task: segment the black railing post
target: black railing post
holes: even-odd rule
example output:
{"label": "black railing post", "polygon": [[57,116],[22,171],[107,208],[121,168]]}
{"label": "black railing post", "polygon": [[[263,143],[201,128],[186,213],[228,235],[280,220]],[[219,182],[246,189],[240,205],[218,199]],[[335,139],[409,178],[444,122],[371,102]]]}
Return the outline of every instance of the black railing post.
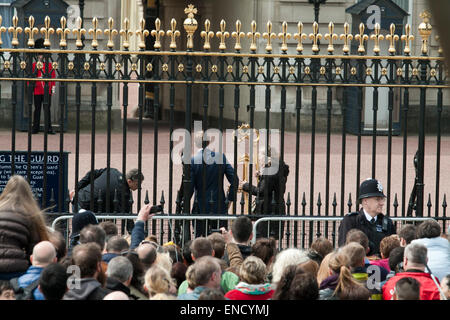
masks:
{"label": "black railing post", "polygon": [[[94,183],[95,179],[94,174],[95,169],[96,145],[96,126],[97,104],[97,83],[94,81],[91,84],[91,160],[90,183],[90,209],[95,212],[94,210],[95,206],[94,201],[95,198],[94,193]],[[96,52],[97,48],[93,40],[92,42],[93,52],[90,53],[90,56],[83,66],[84,70],[86,70],[90,76],[93,80],[97,79],[97,61],[99,56]],[[89,33],[94,32],[94,38],[96,37],[97,27],[97,18],[93,18],[92,22],[93,24],[93,29],[89,29]]]}
{"label": "black railing post", "polygon": [[431,217],[431,209],[432,205],[431,200],[431,195],[429,192],[428,196],[427,207],[428,217]]}
{"label": "black railing post", "polygon": [[[110,176],[111,154],[111,135],[112,125],[111,127],[112,119],[113,90],[113,86],[112,82],[107,82],[107,100],[106,104],[107,106],[107,179],[106,183],[105,206],[105,212],[109,214],[114,209],[111,206],[111,197],[112,193],[110,189]],[[113,64],[114,54],[106,54],[107,70],[106,74],[106,78],[111,80],[114,79],[113,70]],[[107,31],[113,36],[113,20],[111,17],[108,21],[109,26],[109,30],[105,30],[105,35]],[[114,43],[112,41],[107,44],[109,52],[113,50]]]}
{"label": "black railing post", "polygon": [[[163,220],[161,220],[161,224],[160,239],[160,243],[164,243],[163,239],[164,237],[165,232],[164,229]],[[164,196],[164,192],[162,189],[161,194],[160,203],[162,210],[162,214],[164,211],[164,207],[165,201]],[[168,233],[168,237],[167,241],[170,241],[171,235],[171,222],[172,221],[168,220],[168,227],[169,225]],[[170,213],[169,214],[170,216]]]}
{"label": "black railing post", "polygon": [[[426,106],[426,87],[420,87],[420,97],[419,120],[418,156],[417,176],[417,180],[416,184],[417,188],[416,216],[421,217],[423,216],[424,204],[424,172],[425,138],[425,128]],[[429,60],[427,60],[429,47],[428,43],[428,39],[431,34],[432,28],[429,22],[429,14],[424,12],[420,15],[423,21],[418,27],[419,32],[422,38],[421,56],[426,59],[419,59],[420,84],[425,85],[429,83],[428,77],[427,73],[428,73]]]}
{"label": "black railing post", "polygon": [[[321,195],[319,191],[317,205],[318,212],[317,216],[320,217],[321,215],[321,205],[322,207]],[[316,236],[318,238],[320,237],[322,233],[321,232],[320,221],[317,221],[317,225]],[[310,244],[311,245],[312,241]]]}
{"label": "black railing post", "polygon": [[[60,142],[59,149],[59,168],[63,168],[64,152],[64,130],[65,120],[67,113],[67,83],[61,80],[59,90],[59,98],[60,116],[59,120],[60,134],[59,138]],[[58,78],[67,79],[67,65],[68,57],[67,53],[61,52],[63,53],[58,54],[59,58],[59,62],[60,66],[56,71]],[[67,45],[67,41],[65,39],[67,33],[70,33],[70,30],[66,28],[66,18],[62,16],[60,20],[61,28],[58,28],[56,32],[61,34],[61,40],[59,44],[61,50],[66,50]],[[64,193],[62,187],[58,192],[58,212],[61,213],[65,212],[64,197]],[[63,186],[64,178],[64,174],[63,170],[59,170],[59,175],[58,179],[59,183],[59,186]],[[64,230],[67,228],[67,222],[63,222]],[[67,197],[70,195],[67,193]]]}
{"label": "black railing post", "polygon": [[[303,217],[306,216],[306,204],[307,206],[305,192],[303,192],[301,205],[302,207],[302,215]],[[305,228],[305,221],[302,221],[302,234],[301,232],[302,238],[302,249],[306,248],[305,247],[305,237],[306,233]]]}
{"label": "black railing post", "polygon": [[[331,233],[332,239],[333,248],[336,244],[336,221],[333,221],[332,234]],[[334,193],[332,205],[333,209],[333,217],[336,217],[336,210],[337,204],[336,193]]]}
{"label": "black railing post", "polygon": [[[192,94],[194,77],[193,76],[193,60],[192,55],[188,54],[186,57],[186,98],[185,121],[185,128],[186,132],[189,136],[185,138],[185,146],[183,154],[183,168],[184,178],[183,182],[184,196],[184,204],[183,208],[185,215],[189,214],[190,208],[190,197],[193,187],[191,184],[191,174],[190,170],[191,166],[191,152],[192,132],[191,128],[192,122]],[[185,11],[188,17],[184,22],[184,27],[187,33],[187,52],[189,53],[193,52],[194,43],[193,40],[194,34],[198,26],[198,24],[194,17],[197,10],[190,6]]]}
{"label": "black railing post", "polygon": [[[286,245],[289,249],[290,245],[290,234],[291,236],[290,227],[290,221],[287,221],[286,224],[286,228],[285,232],[286,236]],[[287,216],[290,216],[291,201],[290,196],[290,192],[288,192],[286,204],[287,212]],[[294,243],[294,247],[297,247],[297,245],[298,244]],[[280,224],[283,223],[282,221]]]}
{"label": "black railing post", "polygon": [[[394,98],[394,88],[390,85],[388,96],[388,138],[387,171],[387,190],[386,213],[389,217],[390,214],[391,188],[391,180],[392,158],[392,134],[393,120]],[[395,75],[394,71],[396,64],[394,60],[388,58],[388,64],[390,72],[387,83],[390,84],[395,84]],[[392,33],[385,38],[391,37],[394,39],[399,37],[395,35],[395,25],[391,23],[390,29]],[[390,47],[389,50],[390,56],[395,56],[395,47]],[[397,213],[397,208],[395,208],[395,212]]]}
{"label": "black railing post", "polygon": [[444,229],[443,227],[442,233],[446,233],[446,232],[445,228],[447,219],[446,212],[447,205],[446,198],[446,194],[444,193],[442,206],[443,208],[443,216],[442,214],[443,219],[443,223]]}
{"label": "black railing post", "polygon": [[[299,180],[300,158],[300,128],[301,126],[300,117],[302,105],[302,87],[297,85],[296,90],[296,98],[295,102],[296,120],[296,135],[295,158],[295,184],[294,207],[294,215],[298,217],[299,203]],[[302,40],[306,38],[306,34],[302,33],[303,29],[303,25],[300,21],[297,26],[298,28],[298,33],[294,34],[294,39],[297,39],[298,43],[296,50],[297,50],[297,56],[295,59],[296,69],[297,73],[295,79],[297,83],[302,83],[302,72],[304,65],[304,58],[302,58],[302,54],[303,50]],[[294,243],[296,247],[297,245],[298,221],[294,221]],[[302,222],[303,228],[304,226],[304,222]]]}
{"label": "black railing post", "polygon": [[[437,129],[436,164],[436,174],[435,205],[436,203],[435,212],[435,217],[439,217],[439,209],[437,204],[439,203],[440,177],[441,140],[441,126],[443,106],[443,93],[442,88],[438,88],[437,97]],[[445,84],[444,83],[443,79],[445,70],[444,69],[444,63],[441,61],[437,61],[437,72],[438,70],[437,79],[437,84],[441,85]],[[441,51],[439,51],[439,56],[442,57],[443,55]],[[444,225],[445,227],[445,220]]]}
{"label": "black railing post", "polygon": [[[26,83],[28,98],[27,96],[28,102],[28,137],[27,160],[27,178],[28,182],[31,182],[31,163],[32,141],[32,133],[33,111],[33,102],[35,86],[35,81],[30,81]],[[33,70],[33,59],[35,56],[35,54],[31,52],[25,54],[26,60],[26,69],[24,70],[26,74],[29,78],[36,78],[34,74],[36,70]],[[30,24],[29,32],[32,33],[35,31],[38,31],[37,28],[33,28],[34,24],[34,19],[31,15],[29,18],[29,26]],[[34,40],[32,41],[29,40],[27,44],[29,49],[33,48],[35,44]],[[25,32],[27,33],[27,28],[25,28]]]}

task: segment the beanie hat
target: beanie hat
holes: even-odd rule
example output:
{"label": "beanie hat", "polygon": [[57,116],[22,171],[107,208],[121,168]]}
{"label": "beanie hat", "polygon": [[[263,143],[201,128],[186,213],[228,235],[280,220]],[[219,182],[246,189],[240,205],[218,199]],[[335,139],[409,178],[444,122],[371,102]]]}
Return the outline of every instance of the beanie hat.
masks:
{"label": "beanie hat", "polygon": [[84,227],[90,224],[97,225],[98,223],[96,216],[90,211],[83,210],[78,212],[73,215],[72,224],[72,236],[78,236],[81,231]]}

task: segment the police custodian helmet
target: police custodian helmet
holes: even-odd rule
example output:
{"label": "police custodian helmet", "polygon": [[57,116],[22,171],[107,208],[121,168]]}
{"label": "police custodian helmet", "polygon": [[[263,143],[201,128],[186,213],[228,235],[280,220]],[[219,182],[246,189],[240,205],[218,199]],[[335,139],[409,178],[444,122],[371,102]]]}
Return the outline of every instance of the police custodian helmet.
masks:
{"label": "police custodian helmet", "polygon": [[367,179],[361,183],[359,190],[359,197],[358,199],[360,200],[364,198],[375,197],[386,197],[383,192],[383,187],[381,183],[378,180],[369,178]]}

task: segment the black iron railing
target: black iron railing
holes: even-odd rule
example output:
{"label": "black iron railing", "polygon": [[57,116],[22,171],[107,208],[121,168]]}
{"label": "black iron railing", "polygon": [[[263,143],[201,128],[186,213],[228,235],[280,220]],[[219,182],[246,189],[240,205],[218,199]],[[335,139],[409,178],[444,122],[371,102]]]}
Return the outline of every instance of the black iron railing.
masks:
{"label": "black iron railing", "polygon": [[[59,82],[60,131],[59,136],[60,162],[66,146],[63,115],[70,109],[75,111],[75,163],[68,169],[73,173],[75,186],[80,177],[80,128],[83,87],[90,88],[91,137],[90,156],[90,171],[105,165],[96,159],[99,105],[98,86],[106,86],[106,166],[109,173],[113,146],[121,143],[121,168],[124,182],[127,169],[129,84],[138,83],[138,136],[137,167],[152,184],[151,201],[148,195],[142,200],[142,182],[139,177],[136,201],[130,199],[132,211],[137,213],[143,203],[157,204],[158,200],[165,205],[164,192],[168,198],[168,213],[191,214],[191,169],[190,157],[182,164],[184,175],[174,178],[173,140],[162,140],[159,114],[167,110],[170,137],[176,128],[176,98],[184,93],[183,115],[185,132],[191,135],[195,105],[202,106],[197,114],[202,120],[202,130],[213,128],[211,122],[214,117],[219,133],[231,128],[236,133],[243,123],[248,123],[250,129],[255,129],[257,104],[263,104],[264,122],[260,129],[279,129],[278,151],[280,162],[287,161],[286,154],[293,153],[296,159],[290,163],[289,181],[295,184],[287,187],[286,193],[272,198],[274,207],[284,203],[286,214],[296,216],[341,216],[358,208],[358,187],[368,166],[372,177],[385,177],[387,201],[386,214],[395,217],[432,215],[431,192],[434,192],[434,218],[443,217],[445,229],[446,193],[440,190],[442,130],[444,104],[442,91],[448,87],[443,57],[428,56],[431,27],[426,14],[419,30],[422,41],[421,56],[411,56],[411,28],[406,26],[404,35],[399,36],[393,24],[386,38],[390,45],[387,55],[381,55],[379,44],[382,39],[378,24],[371,36],[365,34],[364,24],[360,25],[359,34],[350,35],[348,23],[344,25],[342,54],[336,54],[334,26],[332,22],[323,38],[315,21],[310,35],[304,33],[303,24],[298,22],[298,32],[292,35],[287,32],[287,23],[283,23],[279,34],[274,33],[272,22],[268,22],[262,35],[258,32],[256,22],[251,22],[251,31],[245,34],[239,21],[231,35],[234,40],[234,50],[227,48],[225,39],[230,35],[223,20],[217,33],[210,31],[210,23],[207,19],[199,40],[195,18],[196,8],[188,7],[184,27],[187,37],[186,50],[178,51],[181,34],[173,18],[170,24],[171,30],[161,31],[161,22],[157,19],[154,30],[146,30],[144,20],[138,30],[129,30],[129,22],[125,19],[122,31],[115,30],[112,19],[108,19],[108,29],[101,30],[95,17],[88,33],[93,39],[83,39],[86,33],[79,18],[77,28],[69,30],[63,17],[58,31],[60,49],[50,49],[49,35],[54,31],[48,17],[41,31],[46,40],[45,49],[34,49],[34,32],[28,32],[28,48],[18,48],[22,30],[16,17],[10,30],[13,36],[13,48],[0,48],[0,87],[11,88],[11,174],[15,173],[15,157],[17,132],[18,84],[23,83],[27,90],[28,133],[27,150],[32,152],[32,93],[36,81],[44,81],[44,109],[49,103],[49,82]],[[324,221],[324,232],[320,220],[316,222],[317,233],[313,233],[314,221],[286,221],[287,240],[304,247],[306,230],[310,230],[308,240],[328,233],[332,223],[332,237],[336,236],[336,221]],[[408,171],[408,118],[411,114],[411,91],[419,92],[416,175]],[[387,165],[385,173],[378,170],[380,132],[378,121],[381,88],[388,88]],[[153,84],[153,169],[143,157],[143,147],[149,143],[144,137],[144,108],[146,104],[145,84]],[[394,96],[397,91],[402,93],[399,113],[402,130],[402,171],[393,172]],[[109,174],[104,199],[100,196],[99,213],[119,214],[125,211],[125,190],[111,190]],[[250,192],[247,200],[235,193],[228,213],[233,215],[252,212],[252,204],[264,201],[264,206],[269,205],[269,189],[263,195],[254,197]],[[122,141],[114,141],[112,134],[113,87],[121,83],[122,97]],[[309,176],[305,182],[299,175],[305,171],[305,159],[300,158],[304,131],[301,127],[305,117],[310,118]],[[372,126],[370,132],[364,132],[361,123],[365,88],[373,88]],[[322,186],[317,179],[317,131],[325,132],[325,182]],[[428,201],[425,205],[424,169],[426,152],[432,152],[435,160],[434,190],[428,189]],[[223,165],[219,165],[218,177],[219,191],[217,201],[205,195],[203,208],[217,204],[219,211],[230,202],[224,198]],[[425,148],[426,141],[425,121],[432,113],[436,114],[436,151]],[[230,162],[236,170],[242,165],[238,151],[238,136],[234,133]],[[251,147],[248,156],[248,182],[256,186],[254,163],[257,155]],[[159,171],[159,147],[169,145],[167,171]],[[336,111],[341,113],[340,142],[333,140],[332,120]],[[289,144],[286,122],[289,114],[295,118],[295,143]],[[371,161],[365,164],[362,156],[366,133],[371,136]],[[356,113],[356,142],[349,135],[350,109]],[[59,192],[59,199],[50,199],[50,203],[65,203],[66,213],[70,211],[68,197]],[[161,225],[152,224],[151,234],[160,233],[162,240],[166,227],[161,219]],[[333,152],[340,143],[340,169],[333,166]],[[49,202],[45,173],[41,206],[47,207]],[[320,104],[325,99],[325,126],[318,123]],[[48,135],[44,132],[44,173],[47,167]],[[327,55],[320,54],[319,39],[328,40]],[[75,49],[68,49],[67,36],[70,32],[76,37]],[[42,79],[35,78],[44,65],[51,65],[56,74],[53,79],[49,68],[45,68]],[[130,38],[133,34],[139,39],[138,50],[130,50]],[[106,49],[100,49],[98,41],[102,32],[108,41]],[[311,54],[304,54],[304,40],[312,39]],[[115,51],[114,40],[119,32],[123,49]],[[279,110],[274,107],[273,89],[279,90]],[[168,179],[167,189],[158,190],[159,178]],[[78,211],[78,191],[76,186],[72,211]],[[145,48],[145,37],[154,37],[153,48]],[[217,152],[222,155],[224,136],[220,134]],[[258,52],[259,38],[265,40],[265,53]],[[174,184],[182,183],[182,190],[175,198]],[[436,106],[427,100],[437,89]],[[340,178],[340,190],[332,189],[331,183]],[[401,180],[401,188],[393,189],[392,179]],[[374,41],[373,53],[367,52],[367,41]],[[203,169],[203,194],[206,194],[206,171]],[[69,89],[75,87],[73,102],[69,101]],[[218,50],[213,50],[213,37],[220,42]],[[289,45],[296,45],[296,54],[288,53]],[[354,157],[348,143],[357,144]],[[164,93],[168,96],[168,107],[162,104]],[[253,142],[256,131],[250,130],[249,140]],[[413,193],[407,186],[415,177]],[[91,174],[91,194],[94,194],[94,178]],[[232,124],[225,126],[225,111]],[[34,22],[30,16],[28,29],[32,31]],[[30,162],[25,176],[31,179]],[[349,168],[349,159],[356,162],[356,167]],[[201,40],[204,51],[195,50]],[[305,101],[305,91],[311,94],[310,101]],[[237,177],[242,178],[238,172],[232,184],[237,184]],[[309,114],[305,115],[306,104],[310,106]],[[43,61],[37,60],[38,53],[43,55]],[[265,143],[266,150],[270,141],[268,136]],[[60,171],[60,183],[65,178]],[[85,49],[89,40],[92,48]],[[114,208],[110,206],[112,193]],[[242,51],[248,44],[249,52]],[[45,117],[45,127],[50,120]],[[90,205],[94,208],[94,196]],[[190,147],[184,149],[189,155]]]}

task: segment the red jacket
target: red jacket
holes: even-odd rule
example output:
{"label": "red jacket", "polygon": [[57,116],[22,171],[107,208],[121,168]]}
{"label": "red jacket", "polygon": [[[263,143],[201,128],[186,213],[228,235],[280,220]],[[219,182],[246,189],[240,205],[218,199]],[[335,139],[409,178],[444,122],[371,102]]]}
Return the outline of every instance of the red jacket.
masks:
{"label": "red jacket", "polygon": [[[397,274],[388,280],[382,289],[383,293],[383,300],[392,300],[395,285],[398,280],[402,278],[409,277],[416,279],[420,284],[420,300],[440,300],[440,295],[439,291],[430,274],[422,272],[402,272]],[[439,283],[437,279],[435,280]]]}
{"label": "red jacket", "polygon": [[274,292],[270,283],[256,285],[252,285],[242,282],[241,282],[236,285],[235,289],[228,291],[225,295],[225,297],[231,300],[270,300]]}
{"label": "red jacket", "polygon": [[[35,81],[35,84],[34,95],[44,95],[44,88],[45,82],[43,81]],[[43,72],[46,73],[46,65],[44,62],[43,65],[42,69],[38,70],[37,71],[37,78],[42,78],[43,76]],[[49,70],[51,73],[51,78],[56,78],[56,76],[55,72],[52,68],[52,64],[48,63],[47,65],[49,66]],[[48,85],[49,91],[49,95],[52,95],[52,89],[55,85],[55,82],[49,82],[49,87]],[[35,71],[36,65],[36,61],[32,66],[33,72]]]}

